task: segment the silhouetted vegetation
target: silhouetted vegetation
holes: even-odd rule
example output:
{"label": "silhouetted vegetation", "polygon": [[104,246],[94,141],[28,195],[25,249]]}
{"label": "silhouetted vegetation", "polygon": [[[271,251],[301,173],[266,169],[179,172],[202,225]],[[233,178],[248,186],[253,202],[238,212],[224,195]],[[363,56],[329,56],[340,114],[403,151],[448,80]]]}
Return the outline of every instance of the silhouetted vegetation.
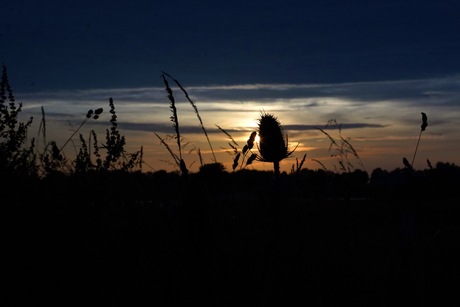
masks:
{"label": "silhouetted vegetation", "polygon": [[266,113],[262,113],[259,120],[259,128],[258,132],[260,137],[259,152],[258,160],[260,161],[273,163],[274,167],[274,172],[275,178],[279,178],[280,170],[279,163],[292,155],[296,148],[289,150],[288,137],[284,133],[282,126],[277,117],[272,114]]}
{"label": "silhouetted vegetation", "polygon": [[[156,134],[177,163],[178,171],[142,172],[142,150],[128,154],[124,149],[127,141],[118,129],[114,101],[109,99],[111,118],[103,144],[93,130],[89,132],[89,141],[79,133],[80,148],[74,161],[67,160],[62,150],[67,144],[46,143],[44,152],[37,152],[34,140],[26,137],[32,118],[22,123],[19,117],[22,105],[16,103],[4,65],[0,93],[0,165],[7,243],[4,253],[12,274],[7,276],[8,290],[13,299],[8,305],[47,305],[80,306],[88,304],[119,306],[157,305],[164,306],[181,306],[192,304],[219,306],[313,305],[318,306],[346,304],[369,306],[376,305],[391,306],[395,304],[455,306],[460,303],[458,293],[460,260],[457,194],[454,187],[460,180],[460,168],[453,163],[439,162],[423,170],[405,167],[392,170],[375,169],[370,173],[352,167],[346,154],[359,158],[349,139],[340,136],[340,143],[326,133],[336,151],[340,171],[303,169],[306,154],[289,172],[281,172],[275,164],[292,153],[274,115],[262,114],[259,132],[261,139],[257,154],[254,143],[257,132],[251,133],[242,149],[226,131],[234,163],[232,171],[227,171],[221,162],[203,163],[197,172],[188,172],[181,153],[183,147],[173,93],[168,91],[179,154],[172,150],[165,139]],[[275,163],[273,171],[250,170],[244,167],[257,159]],[[88,120],[97,120],[102,108],[89,111],[72,138]],[[265,120],[273,127],[264,133]],[[46,126],[42,109],[42,133]],[[278,139],[269,141],[272,134]]]}
{"label": "silhouetted vegetation", "polygon": [[[355,169],[355,167],[351,160],[349,156],[350,155],[356,160],[363,170],[365,169],[360,157],[357,151],[353,146],[349,137],[346,138],[342,136],[342,124],[338,124],[336,120],[332,119],[333,120],[329,120],[324,128],[316,128],[320,131],[327,137],[330,142],[329,146],[328,151],[331,152],[331,157],[337,160],[338,165],[334,165],[334,171],[341,172],[349,172]],[[338,140],[324,130],[332,126],[338,130]],[[326,166],[320,161],[315,159],[311,159],[320,164],[324,170],[327,170]]]}

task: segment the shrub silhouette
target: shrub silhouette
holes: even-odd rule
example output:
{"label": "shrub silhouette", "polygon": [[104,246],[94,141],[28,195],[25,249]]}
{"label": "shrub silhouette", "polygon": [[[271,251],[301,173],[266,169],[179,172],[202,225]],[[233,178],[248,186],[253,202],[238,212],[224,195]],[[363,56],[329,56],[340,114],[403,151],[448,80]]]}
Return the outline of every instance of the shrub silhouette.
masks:
{"label": "shrub silhouette", "polygon": [[28,121],[24,122],[19,122],[19,115],[22,110],[22,103],[17,103],[10,85],[6,66],[3,63],[2,70],[2,74],[0,86],[0,137],[1,141],[0,146],[0,172],[5,173],[14,173],[28,175],[37,175],[36,156],[34,152],[35,146],[35,138],[31,139],[29,147],[25,148],[27,137],[27,132],[33,121],[33,117],[30,117]]}

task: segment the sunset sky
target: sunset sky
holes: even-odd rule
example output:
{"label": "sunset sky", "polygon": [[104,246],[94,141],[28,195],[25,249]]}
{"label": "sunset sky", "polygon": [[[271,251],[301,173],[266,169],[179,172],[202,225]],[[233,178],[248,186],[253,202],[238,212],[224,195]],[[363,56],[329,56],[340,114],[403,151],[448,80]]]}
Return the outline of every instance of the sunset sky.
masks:
{"label": "sunset sky", "polygon": [[[105,129],[110,128],[109,97],[114,100],[120,132],[127,138],[127,152],[136,152],[142,145],[146,162],[143,170],[176,170],[171,156],[155,135],[173,135],[170,106],[161,76],[163,70],[176,78],[188,92],[199,111],[218,161],[231,170],[232,156],[227,153],[229,139],[216,125],[228,131],[242,148],[252,131],[257,130],[257,121],[262,111],[274,114],[283,125],[292,147],[298,146],[293,157],[284,161],[280,170],[289,172],[293,163],[307,154],[305,168],[314,169],[321,168],[319,161],[332,171],[338,164],[329,149],[330,141],[321,131],[330,120],[335,120],[343,129],[331,126],[326,131],[339,142],[341,136],[349,140],[361,158],[347,157],[355,167],[369,172],[378,167],[389,170],[403,167],[402,158],[412,160],[419,135],[422,111],[428,115],[428,127],[422,134],[414,165],[416,169],[427,169],[426,161],[460,163],[460,1],[408,1],[272,1],[31,1],[17,0],[2,4],[0,23],[0,62],[6,65],[10,82],[17,100],[23,103],[22,117],[24,121],[32,114],[35,120],[28,137],[37,137],[42,105],[46,113],[47,139],[63,144],[84,119],[88,109],[104,108],[100,119],[87,122],[80,131],[85,137],[95,128],[100,140],[105,140]],[[183,156],[191,171],[197,171],[200,164],[196,149],[200,149],[205,163],[212,163],[210,148],[192,107],[174,83],[170,81],[176,100],[182,136],[190,142]],[[256,162],[250,168],[271,169],[272,165]],[[75,151],[70,144],[64,151],[71,158]],[[177,151],[177,144],[170,142],[172,151]],[[75,147],[80,141],[74,137]]]}

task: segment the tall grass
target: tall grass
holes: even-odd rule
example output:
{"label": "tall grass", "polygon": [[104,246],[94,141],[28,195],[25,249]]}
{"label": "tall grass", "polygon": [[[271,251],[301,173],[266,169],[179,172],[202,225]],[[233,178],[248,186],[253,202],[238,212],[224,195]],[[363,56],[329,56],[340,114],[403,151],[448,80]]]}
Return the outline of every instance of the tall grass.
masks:
{"label": "tall grass", "polygon": [[166,92],[167,92],[170,103],[170,109],[172,113],[170,117],[176,136],[175,136],[177,144],[179,155],[177,156],[175,155],[163,139],[159,135],[155,133],[160,140],[163,145],[165,145],[169,152],[173,157],[178,165],[179,168],[183,176],[186,176],[188,174],[188,170],[182,156],[181,136],[180,133],[179,122],[175,100],[173,93],[165,74],[162,74],[162,78],[164,83]]}
{"label": "tall grass", "polygon": [[174,78],[170,75],[167,73],[163,72],[163,77],[166,76],[170,78],[174,81],[184,94],[186,98],[189,102],[193,108],[196,115],[199,121],[201,129],[202,129],[205,136],[209,145],[213,157],[213,161],[217,163],[217,161],[213,148],[212,144],[210,140],[202,119],[200,115],[197,107],[193,100],[190,97],[188,93],[178,80]]}
{"label": "tall grass", "polygon": [[[176,99],[172,89],[168,81],[170,79],[179,87],[192,107],[199,121],[199,125],[203,132],[209,145],[214,163],[218,163],[214,151],[212,144],[198,109],[195,103],[190,97],[188,93],[179,81],[166,72],[162,72],[162,78],[170,105],[171,114],[170,119],[173,124],[178,150],[178,155],[174,154],[169,145],[167,145],[166,138],[163,138],[156,133],[155,134],[163,146],[165,146],[169,153],[173,158],[181,173],[185,176],[189,172],[183,157],[183,151],[184,147],[182,143],[182,139],[179,123],[178,113],[176,105]],[[204,163],[200,148],[194,149],[197,153],[202,167]]]}
{"label": "tall grass", "polygon": [[422,121],[421,128],[419,134],[419,136],[417,142],[412,160],[411,165],[413,167],[415,159],[420,141],[423,130],[424,132],[425,130],[428,125],[427,119],[427,115],[423,112],[421,112],[422,117]]}
{"label": "tall grass", "polygon": [[257,132],[253,131],[250,135],[246,143],[240,151],[239,145],[227,131],[218,125],[215,126],[224,133],[230,140],[228,144],[232,150],[230,151],[224,148],[233,158],[232,170],[234,171],[243,169],[252,164],[257,159],[258,155],[252,151],[255,143],[255,139],[257,135]]}
{"label": "tall grass", "polygon": [[297,157],[296,158],[296,163],[294,167],[294,163],[291,168],[291,174],[294,174],[299,175],[299,174],[302,169],[304,163],[306,159],[307,154],[304,154],[304,155],[299,163],[299,161]]}
{"label": "tall grass", "polygon": [[[334,165],[336,171],[345,172],[349,172],[354,171],[355,167],[351,160],[349,156],[350,155],[355,158],[358,164],[365,170],[364,165],[357,151],[351,143],[351,137],[344,137],[342,134],[342,124],[337,123],[336,119],[330,119],[326,124],[324,128],[315,127],[318,130],[326,136],[330,142],[329,146],[328,151],[331,152],[331,156],[337,160],[338,166]],[[332,127],[338,130],[338,141],[330,134],[326,130]],[[320,164],[324,170],[327,170],[326,166],[317,159],[311,159]]]}

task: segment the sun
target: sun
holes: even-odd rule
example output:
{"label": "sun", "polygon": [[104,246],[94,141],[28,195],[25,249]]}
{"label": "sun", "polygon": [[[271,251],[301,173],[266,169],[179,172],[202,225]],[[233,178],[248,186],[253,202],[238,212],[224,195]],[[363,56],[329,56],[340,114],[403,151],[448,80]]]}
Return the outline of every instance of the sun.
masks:
{"label": "sun", "polygon": [[259,144],[260,142],[260,138],[259,134],[257,134],[254,140],[255,143]]}

